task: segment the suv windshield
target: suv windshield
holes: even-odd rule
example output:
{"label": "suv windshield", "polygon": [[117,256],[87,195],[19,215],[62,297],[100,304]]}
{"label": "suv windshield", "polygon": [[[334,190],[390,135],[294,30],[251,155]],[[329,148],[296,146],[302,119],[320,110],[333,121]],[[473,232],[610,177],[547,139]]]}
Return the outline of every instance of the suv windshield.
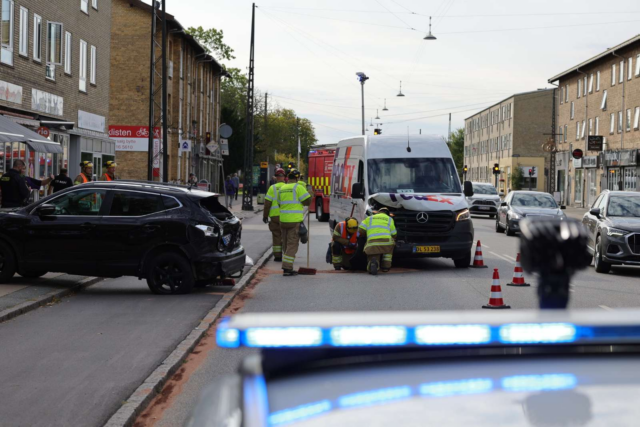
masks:
{"label": "suv windshield", "polygon": [[492,195],[498,195],[497,191],[495,187],[490,185],[473,185],[473,189],[475,194]]}
{"label": "suv windshield", "polygon": [[608,216],[631,217],[640,217],[640,196],[611,196],[607,212]]}
{"label": "suv windshield", "polygon": [[528,207],[549,208],[557,208],[558,206],[554,199],[550,196],[545,194],[517,194],[513,196],[513,200],[511,203],[512,206]]}
{"label": "suv windshield", "polygon": [[370,194],[383,193],[461,193],[461,190],[455,167],[451,159],[447,158],[426,158],[400,159],[368,159],[368,170],[369,190]]}

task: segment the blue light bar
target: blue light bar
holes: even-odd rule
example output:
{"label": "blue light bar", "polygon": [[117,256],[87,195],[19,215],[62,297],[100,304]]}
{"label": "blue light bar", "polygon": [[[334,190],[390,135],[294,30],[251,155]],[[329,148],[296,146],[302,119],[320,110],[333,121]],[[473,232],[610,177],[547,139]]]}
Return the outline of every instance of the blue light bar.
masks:
{"label": "blue light bar", "polygon": [[415,338],[417,344],[426,345],[450,345],[473,344],[482,344],[491,342],[491,328],[487,325],[434,325],[430,326],[419,326],[415,328]]}
{"label": "blue light bar", "polygon": [[248,347],[312,347],[319,346],[323,343],[322,329],[318,327],[273,327],[259,328],[250,328],[245,331],[245,342]]}
{"label": "blue light bar", "polygon": [[499,335],[501,343],[514,344],[523,344],[566,343],[575,341],[577,337],[577,331],[575,325],[564,323],[555,323],[539,324],[529,323],[531,324],[511,324],[500,327]]}
{"label": "blue light bar", "polygon": [[484,393],[493,390],[493,380],[486,378],[481,378],[479,379],[471,379],[455,381],[438,382],[422,384],[419,388],[420,394],[427,396],[438,397],[469,394]]}
{"label": "blue light bar", "polygon": [[387,402],[406,398],[412,396],[412,389],[408,386],[402,386],[400,387],[393,387],[370,391],[356,393],[343,396],[338,399],[338,406],[342,408],[346,408],[381,404]]}
{"label": "blue light bar", "polygon": [[226,348],[236,348],[240,346],[240,331],[237,329],[228,327],[228,319],[224,319],[219,325],[217,329],[216,334],[217,342],[218,346]]}
{"label": "blue light bar", "polygon": [[319,415],[319,414],[330,411],[332,408],[332,403],[328,400],[323,400],[318,402],[299,406],[294,408],[282,410],[269,415],[268,419],[269,425],[279,425],[293,422]]}
{"label": "blue light bar", "polygon": [[545,375],[523,375],[506,377],[501,380],[501,385],[504,390],[509,391],[543,391],[569,389],[575,388],[577,384],[577,378],[572,374],[547,374]]}
{"label": "blue light bar", "polygon": [[407,328],[403,326],[346,326],[342,327],[333,327],[330,332],[331,344],[334,346],[353,346],[357,347],[364,346],[374,346],[403,345],[407,344]]}

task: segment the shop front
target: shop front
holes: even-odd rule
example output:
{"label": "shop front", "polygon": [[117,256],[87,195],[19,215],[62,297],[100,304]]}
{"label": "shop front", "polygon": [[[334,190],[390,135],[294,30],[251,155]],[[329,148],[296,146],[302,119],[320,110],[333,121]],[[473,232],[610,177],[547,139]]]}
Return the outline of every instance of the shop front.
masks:
{"label": "shop front", "polygon": [[583,207],[585,198],[584,189],[584,174],[583,163],[582,159],[572,159],[573,168],[574,174],[574,194],[573,192],[574,206],[577,207]]}
{"label": "shop front", "polygon": [[586,176],[585,190],[587,201],[587,206],[592,206],[599,194],[599,183],[601,175],[601,172],[599,168],[599,156],[587,156],[582,159],[583,166]]}
{"label": "shop front", "polygon": [[556,198],[562,205],[569,205],[571,200],[570,195],[570,190],[566,190],[569,183],[569,152],[560,152],[555,155],[556,167],[556,187],[553,191]]}
{"label": "shop front", "polygon": [[637,163],[638,150],[623,150],[619,151],[606,151],[604,155],[606,170],[607,189],[615,191],[637,191]]}
{"label": "shop front", "polygon": [[94,166],[93,171],[93,179],[100,179],[105,170],[104,167],[107,161],[116,161],[116,157],[115,150],[116,144],[105,131],[106,129],[106,121],[105,117],[79,110],[78,113],[78,126],[71,131],[70,148],[70,162],[69,173],[72,178],[80,173],[80,163],[87,161],[92,162]]}

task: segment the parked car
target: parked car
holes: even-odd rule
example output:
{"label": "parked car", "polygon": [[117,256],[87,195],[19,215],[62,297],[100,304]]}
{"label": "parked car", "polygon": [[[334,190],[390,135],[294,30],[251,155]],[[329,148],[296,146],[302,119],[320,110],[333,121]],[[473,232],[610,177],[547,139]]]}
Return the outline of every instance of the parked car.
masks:
{"label": "parked car", "polygon": [[520,231],[519,222],[523,217],[551,217],[556,216],[564,218],[565,216],[562,210],[567,208],[564,206],[559,206],[550,194],[533,191],[511,191],[500,205],[496,222],[496,232],[500,232],[504,231],[506,235],[511,236]]}
{"label": "parked car", "polygon": [[583,225],[588,229],[588,251],[594,258],[595,270],[600,273],[608,273],[613,265],[640,265],[640,194],[631,192],[605,190],[597,199],[590,210],[583,216]]}
{"label": "parked car", "polygon": [[501,202],[501,198],[496,188],[492,184],[488,183],[472,182],[474,196],[467,197],[470,213],[474,215],[487,215],[491,218],[495,218]]}
{"label": "parked car", "polygon": [[0,212],[0,283],[9,282],[16,272],[25,277],[39,277],[49,272],[108,277],[133,276],[146,280],[151,291],[158,294],[189,293],[196,283],[203,284],[241,274],[245,264],[245,251],[241,244],[241,221],[219,203],[217,194],[161,183],[125,181],[87,183],[58,192],[24,208]]}

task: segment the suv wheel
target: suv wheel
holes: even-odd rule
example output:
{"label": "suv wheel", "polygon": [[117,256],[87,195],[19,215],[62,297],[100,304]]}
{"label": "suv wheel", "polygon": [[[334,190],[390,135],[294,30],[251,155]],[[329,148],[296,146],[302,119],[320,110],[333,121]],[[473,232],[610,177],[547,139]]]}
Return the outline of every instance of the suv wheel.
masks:
{"label": "suv wheel", "polygon": [[162,295],[177,294],[185,294],[190,293],[194,286],[195,282],[190,263],[182,255],[172,252],[166,252],[154,257],[150,262],[147,274],[147,282],[150,289],[153,293]]}
{"label": "suv wheel", "polygon": [[28,271],[21,272],[19,273],[21,277],[28,278],[39,278],[48,273],[48,271],[40,270],[26,270]]}
{"label": "suv wheel", "polygon": [[467,268],[470,266],[471,260],[471,253],[469,252],[462,258],[454,259],[454,264],[456,268]]}
{"label": "suv wheel", "polygon": [[320,222],[326,222],[329,218],[329,214],[325,213],[324,214],[323,205],[323,201],[320,197],[316,202],[316,219]]}
{"label": "suv wheel", "polygon": [[515,234],[515,232],[511,230],[510,226],[509,225],[508,219],[507,218],[505,229],[505,234],[508,236],[514,236]]}
{"label": "suv wheel", "polygon": [[594,261],[595,271],[599,273],[609,273],[611,269],[611,264],[608,263],[602,260],[602,247],[601,238],[599,235],[596,242]]}
{"label": "suv wheel", "polygon": [[13,252],[9,246],[2,242],[0,242],[0,283],[5,283],[9,282],[14,275],[16,271],[16,265],[15,258]]}

